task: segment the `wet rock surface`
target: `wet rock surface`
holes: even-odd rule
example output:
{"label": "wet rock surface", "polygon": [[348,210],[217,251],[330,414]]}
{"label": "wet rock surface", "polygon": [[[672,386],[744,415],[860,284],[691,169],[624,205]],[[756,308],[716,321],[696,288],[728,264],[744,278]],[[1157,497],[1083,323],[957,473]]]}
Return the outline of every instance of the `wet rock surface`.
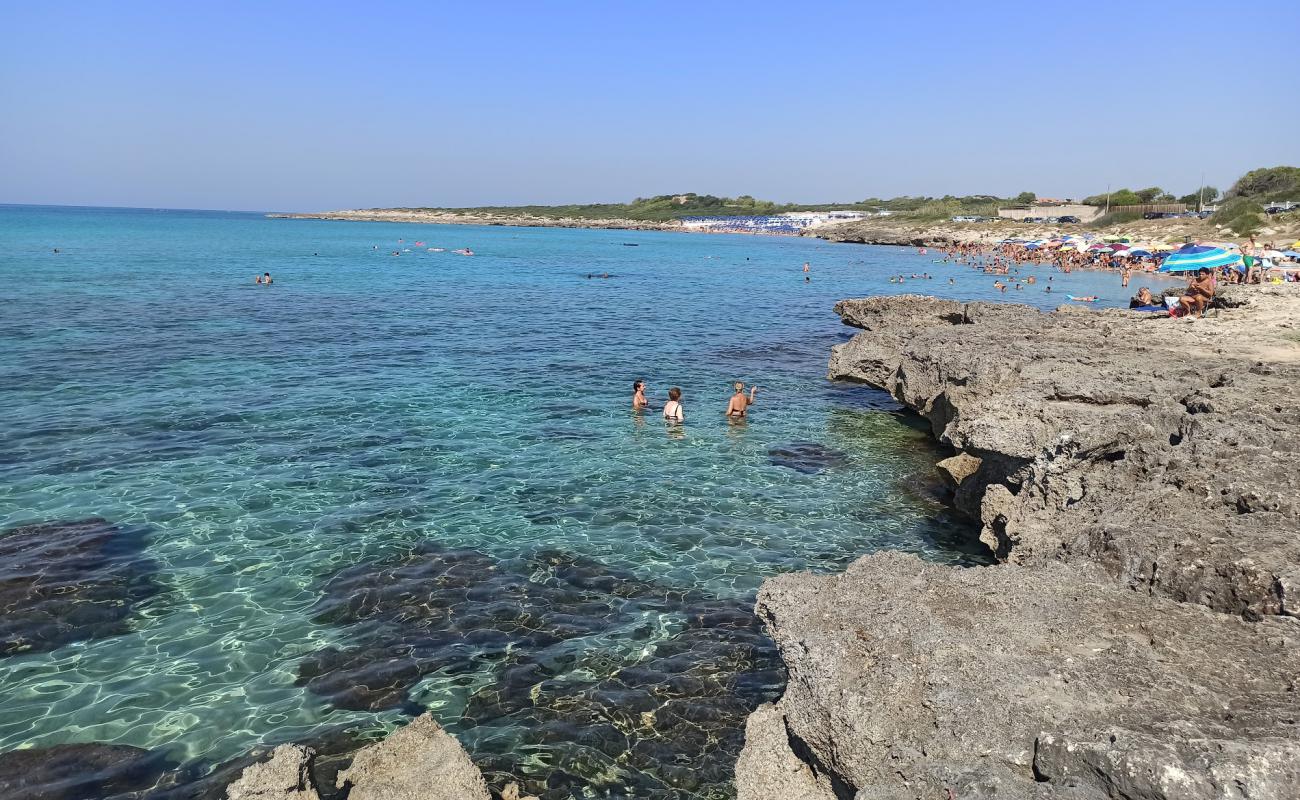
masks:
{"label": "wet rock surface", "polygon": [[134,605],[153,593],[152,564],[143,555],[142,535],[134,531],[126,531],[96,517],[82,520],[25,525],[0,532],[0,657],[51,650],[72,642],[119,635],[129,630],[128,621]]}
{"label": "wet rock surface", "polygon": [[[303,659],[299,682],[341,708],[411,708],[411,690],[425,677],[468,677],[474,687],[453,727],[495,788],[516,781],[524,793],[552,800],[598,791],[621,796],[681,798],[728,791],[747,713],[779,693],[785,677],[772,642],[763,633],[747,601],[715,599],[703,593],[668,588],[563,552],[547,550],[504,562],[478,552],[445,550],[427,545],[396,562],[357,565],[327,581],[316,621],[345,627],[349,642]],[[599,640],[612,632],[634,645],[619,656]]]}
{"label": "wet rock surface", "polygon": [[[769,733],[747,746],[742,766],[802,763],[811,776],[826,776],[836,797],[870,798],[1293,798],[1300,783],[1300,620],[1297,616],[1300,556],[1300,413],[1291,397],[1300,377],[1300,293],[1290,286],[1225,292],[1225,310],[1195,322],[1145,318],[1123,311],[1060,310],[1046,315],[1028,308],[902,297],[844,301],[836,307],[846,323],[865,331],[832,351],[830,376],[881,387],[929,420],[934,435],[957,452],[940,469],[958,507],[980,522],[982,537],[1003,564],[975,569],[929,566],[910,556],[884,552],[858,560],[841,576],[786,575],[766,581],[756,604],[789,669],[788,689],[763,722]],[[792,770],[738,769],[740,795],[759,797]]]}

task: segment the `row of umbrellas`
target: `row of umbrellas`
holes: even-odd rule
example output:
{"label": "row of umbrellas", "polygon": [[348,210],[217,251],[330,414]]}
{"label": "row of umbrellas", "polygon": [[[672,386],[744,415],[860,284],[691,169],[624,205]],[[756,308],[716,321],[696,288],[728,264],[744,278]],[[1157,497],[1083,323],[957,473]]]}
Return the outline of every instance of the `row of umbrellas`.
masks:
{"label": "row of umbrellas", "polygon": [[[1195,271],[1204,268],[1231,268],[1244,273],[1246,269],[1239,245],[1228,243],[1191,243],[1179,246],[1161,242],[1133,243],[1130,238],[1122,236],[1106,236],[1098,240],[1090,235],[1067,235],[1049,240],[1008,239],[1003,242],[1021,244],[1028,250],[1047,249],[1115,254],[1127,257],[1150,258],[1160,255],[1165,256],[1157,271],[1171,273]],[[1300,241],[1296,241],[1288,251],[1268,250],[1261,253],[1261,258],[1300,258]]]}

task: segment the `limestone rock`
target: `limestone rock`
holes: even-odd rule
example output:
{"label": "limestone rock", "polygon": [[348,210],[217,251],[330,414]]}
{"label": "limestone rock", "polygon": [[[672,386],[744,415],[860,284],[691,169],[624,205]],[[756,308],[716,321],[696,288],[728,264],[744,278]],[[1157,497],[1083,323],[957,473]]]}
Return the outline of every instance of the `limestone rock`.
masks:
{"label": "limestone rock", "polygon": [[784,800],[837,800],[829,776],[815,772],[812,766],[794,754],[784,717],[772,704],[765,704],[750,715],[745,729],[745,746],[736,766],[737,800],[768,800],[775,797]]}
{"label": "limestone rock", "polygon": [[485,780],[455,738],[445,732],[429,714],[417,718],[382,741],[358,751],[350,767],[338,774],[337,787],[341,789],[350,784],[349,800],[490,800]]}
{"label": "limestone rock", "polygon": [[319,796],[311,780],[310,773],[311,762],[315,755],[313,749],[293,744],[284,744],[274,749],[269,760],[255,764],[245,769],[238,780],[228,786],[226,790],[227,800],[319,800]]}
{"label": "limestone rock", "polygon": [[[1253,623],[1196,605],[1145,596],[1116,585],[1102,571],[1057,563],[1026,569],[1007,565],[967,569],[925,564],[914,556],[885,552],[863,557],[840,576],[785,575],[766,581],[756,603],[790,670],[786,695],[752,724],[761,732],[776,716],[806,751],[801,761],[868,797],[943,797],[946,789],[995,786],[997,797],[1039,796],[1043,777],[1055,788],[1088,785],[1103,797],[1218,798],[1212,788],[1235,784],[1248,797],[1282,797],[1296,785],[1300,712],[1293,658],[1300,640],[1300,628],[1292,618],[1272,617]],[[789,755],[771,756],[771,734],[749,739],[737,773],[743,797],[770,779],[751,764],[766,757],[771,771],[791,762]],[[1161,775],[1186,775],[1185,792],[1161,789]],[[1116,724],[1128,731],[1113,744]]]}

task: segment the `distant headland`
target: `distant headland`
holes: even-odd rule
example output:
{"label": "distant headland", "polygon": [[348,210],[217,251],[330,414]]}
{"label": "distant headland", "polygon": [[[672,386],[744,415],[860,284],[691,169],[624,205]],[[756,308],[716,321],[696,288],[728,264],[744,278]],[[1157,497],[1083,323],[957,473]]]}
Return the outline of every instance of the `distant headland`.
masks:
{"label": "distant headland", "polygon": [[462,225],[488,225],[818,236],[833,241],[915,245],[928,245],[1035,234],[1074,226],[1105,232],[1118,231],[1148,233],[1154,236],[1226,240],[1300,233],[1300,166],[1255,169],[1240,177],[1227,192],[1205,185],[1179,197],[1157,186],[1134,190],[1125,188],[1076,199],[1043,198],[1028,190],[1010,198],[988,195],[869,198],[849,203],[781,204],[744,195],[735,198],[687,193],[638,198],[628,203],[472,207],[468,208],[407,207],[268,214],[272,218],[396,222]]}

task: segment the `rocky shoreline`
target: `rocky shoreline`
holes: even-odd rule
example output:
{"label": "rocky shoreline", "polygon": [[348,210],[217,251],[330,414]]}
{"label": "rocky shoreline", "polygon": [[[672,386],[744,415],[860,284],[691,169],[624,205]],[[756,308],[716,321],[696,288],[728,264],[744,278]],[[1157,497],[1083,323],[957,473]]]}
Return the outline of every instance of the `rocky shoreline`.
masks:
{"label": "rocky shoreline", "polygon": [[895,552],[866,556],[839,576],[786,575],[765,582],[756,605],[790,672],[785,696],[751,715],[737,773],[739,798],[1203,798],[1295,798],[1300,779],[1300,413],[1293,394],[1300,375],[1300,292],[1283,285],[1224,293],[1220,308],[1200,321],[1173,321],[1121,310],[1039,312],[1028,307],[954,302],[914,296],[844,301],[835,308],[845,323],[863,331],[831,354],[829,377],[879,386],[928,419],[935,436],[955,453],[941,464],[958,508],[977,519],[999,566],[967,569],[937,566]]}

